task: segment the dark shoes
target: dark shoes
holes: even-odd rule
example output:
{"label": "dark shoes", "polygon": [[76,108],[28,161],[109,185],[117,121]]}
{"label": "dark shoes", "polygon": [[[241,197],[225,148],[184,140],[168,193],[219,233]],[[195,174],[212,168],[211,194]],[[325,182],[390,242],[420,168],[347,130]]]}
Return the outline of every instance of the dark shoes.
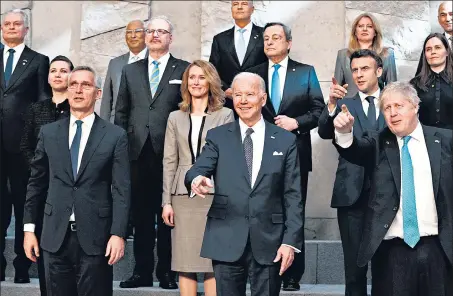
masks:
{"label": "dark shoes", "polygon": [[19,272],[21,273],[16,272],[14,279],[14,283],[19,284],[23,284],[30,283],[30,278],[28,272],[23,272],[25,273]]}
{"label": "dark shoes", "polygon": [[161,287],[163,289],[178,289],[178,285],[176,283],[174,276],[170,275],[170,273],[166,273],[161,276],[160,277],[159,282],[160,280],[159,287]]}
{"label": "dark shoes", "polygon": [[282,290],[285,291],[299,291],[300,289],[300,284],[295,280],[290,278],[284,281],[283,282]]}
{"label": "dark shoes", "polygon": [[152,287],[153,285],[153,281],[152,276],[150,277],[146,277],[146,278],[136,274],[135,274],[125,281],[120,282],[120,287],[123,288],[128,288],[147,287]]}

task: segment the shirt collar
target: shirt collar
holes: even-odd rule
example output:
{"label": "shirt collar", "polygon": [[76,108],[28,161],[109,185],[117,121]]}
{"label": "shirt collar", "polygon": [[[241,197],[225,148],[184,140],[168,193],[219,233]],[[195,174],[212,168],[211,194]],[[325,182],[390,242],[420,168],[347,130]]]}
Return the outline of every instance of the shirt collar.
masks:
{"label": "shirt collar", "polygon": [[[261,116],[260,120],[251,127],[254,131],[254,133],[259,133],[265,129],[265,123],[263,117]],[[244,138],[247,130],[250,127],[247,125],[239,118],[239,124],[242,138]]]}
{"label": "shirt collar", "polygon": [[[93,125],[95,119],[95,115],[96,114],[92,113],[91,114],[87,116],[80,120],[84,121],[83,122],[83,127],[88,127],[90,130]],[[79,118],[77,118],[71,114],[70,117],[70,126],[74,126],[77,119]]]}
{"label": "shirt collar", "polygon": [[[424,141],[424,137],[423,130],[422,126],[420,122],[418,122],[417,126],[413,132],[409,134],[410,138],[415,140],[419,142],[423,142]],[[402,137],[398,137],[397,135],[397,139],[401,141],[402,141]]]}
{"label": "shirt collar", "polygon": [[[278,63],[282,68],[287,69],[288,67],[288,62],[289,58],[287,55],[282,61]],[[275,64],[276,63],[272,62],[269,58],[269,69],[271,69]]]}
{"label": "shirt collar", "polygon": [[143,50],[136,55],[130,51],[129,54],[129,59],[133,58],[134,57],[138,57],[138,60],[144,59],[146,55],[147,48],[145,47]]}
{"label": "shirt collar", "polygon": [[[22,52],[23,52],[23,51],[25,47],[25,43],[22,43],[20,44],[15,47],[12,48],[16,51],[15,52],[15,53]],[[9,49],[11,49],[11,47],[10,47],[6,44],[4,44],[4,53],[8,52]]]}
{"label": "shirt collar", "polygon": [[[160,65],[165,64],[167,64],[170,57],[170,53],[168,51],[166,54],[161,57],[157,60],[160,64]],[[154,65],[152,64],[154,60],[151,56],[150,56],[149,57],[149,65]]]}
{"label": "shirt collar", "polygon": [[448,34],[450,33],[444,32],[444,34],[447,39],[448,42],[449,40],[449,38],[453,35]]}
{"label": "shirt collar", "polygon": [[360,91],[358,92],[359,96],[360,97],[362,102],[367,98],[365,97],[372,96],[378,99],[379,99],[380,93],[380,89],[378,86],[378,90],[374,93],[370,95],[368,95]]}
{"label": "shirt collar", "polygon": [[[254,24],[250,21],[245,27],[242,28],[247,30],[244,32],[251,32],[253,25]],[[242,29],[239,26],[235,24],[235,32],[236,32],[240,29]]]}

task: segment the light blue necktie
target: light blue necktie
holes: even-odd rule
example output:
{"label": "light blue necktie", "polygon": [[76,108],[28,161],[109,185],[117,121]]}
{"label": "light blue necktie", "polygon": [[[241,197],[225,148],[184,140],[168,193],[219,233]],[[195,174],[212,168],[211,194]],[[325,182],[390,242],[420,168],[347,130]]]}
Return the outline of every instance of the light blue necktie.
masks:
{"label": "light blue necktie", "polygon": [[245,55],[246,51],[245,39],[244,38],[244,32],[247,30],[244,28],[240,29],[238,29],[239,36],[236,49],[237,54],[239,62],[242,65]]}
{"label": "light blue necktie", "polygon": [[279,109],[281,101],[280,80],[278,71],[281,66],[280,64],[274,64],[273,67],[274,67],[274,71],[272,77],[272,78],[271,101],[273,105],[276,114],[278,114]]}
{"label": "light blue necktie", "polygon": [[410,154],[408,148],[408,143],[411,138],[410,136],[403,137],[404,143],[401,150],[402,174],[402,204],[403,224],[404,240],[406,244],[413,249],[420,239],[420,235],[418,225],[417,212],[415,194],[414,178],[412,162]]}
{"label": "light blue necktie", "polygon": [[71,145],[70,150],[72,168],[74,179],[76,179],[77,175],[78,162],[80,145],[81,139],[82,127],[83,121],[79,120],[76,120],[75,122],[77,126],[76,132]]}
{"label": "light blue necktie", "polygon": [[154,61],[151,63],[155,65],[154,66],[151,74],[150,83],[150,84],[151,91],[153,98],[157,90],[159,83],[159,67],[160,62],[156,61]]}
{"label": "light blue necktie", "polygon": [[11,49],[8,50],[9,54],[7,60],[4,74],[5,84],[6,85],[8,85],[8,83],[13,71],[13,63],[15,50],[11,48]]}

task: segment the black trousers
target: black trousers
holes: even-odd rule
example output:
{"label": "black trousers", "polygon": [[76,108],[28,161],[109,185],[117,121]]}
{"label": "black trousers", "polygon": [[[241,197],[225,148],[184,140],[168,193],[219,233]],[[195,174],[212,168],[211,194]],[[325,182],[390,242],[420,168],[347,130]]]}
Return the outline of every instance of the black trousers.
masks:
{"label": "black trousers", "polygon": [[367,276],[368,266],[360,267],[357,264],[357,258],[362,236],[362,232],[367,205],[369,197],[369,190],[363,192],[355,204],[348,207],[342,207],[337,209],[337,216],[341,239],[344,257],[345,285],[345,296],[367,296]]}
{"label": "black trousers", "polygon": [[19,153],[10,153],[5,151],[2,146],[0,167],[1,173],[0,184],[1,232],[0,236],[1,260],[1,273],[4,274],[6,267],[6,260],[4,256],[5,244],[5,240],[11,220],[12,209],[14,209],[15,223],[15,234],[14,249],[16,256],[13,263],[17,275],[23,275],[27,274],[32,262],[26,257],[23,246],[23,240],[24,236],[23,229],[23,220],[24,206],[26,194],[26,190],[28,181],[28,168],[25,158]]}
{"label": "black trousers", "polygon": [[[38,258],[37,262],[38,270],[39,283],[40,287],[41,296],[45,296],[47,295],[46,282],[44,258],[44,256],[43,255]],[[37,236],[38,242],[40,242],[42,231],[44,211],[44,204],[38,211],[39,215],[38,220],[35,226],[35,235]]]}
{"label": "black trousers", "polygon": [[[294,260],[292,264],[286,271],[282,276],[284,282],[289,279],[293,279],[299,283],[304,273],[305,267],[305,243],[303,248],[300,253],[295,254]],[[309,171],[301,171],[301,189],[303,205],[304,210],[303,213],[304,213],[303,217],[302,217],[305,222],[305,208],[307,196],[308,182]],[[305,238],[303,241],[305,242]]]}
{"label": "black trousers", "polygon": [[280,266],[280,262],[268,266],[259,264],[253,256],[250,243],[247,243],[244,253],[238,261],[230,263],[212,260],[213,267],[216,283],[216,288],[217,296],[246,296],[246,290],[247,278],[250,279],[251,296],[278,296],[280,292],[281,278],[279,275]]}
{"label": "black trousers", "polygon": [[103,254],[92,256],[86,254],[80,246],[76,232],[68,230],[65,239],[59,251],[54,253],[43,251],[47,280],[48,281],[47,292],[47,296],[113,296],[113,267],[108,265],[108,261],[109,257],[105,257]]}
{"label": "black trousers", "polygon": [[402,239],[394,239],[382,242],[374,256],[371,263],[372,273],[372,296],[453,296],[453,270],[447,259],[437,236],[431,236],[429,237],[422,237],[414,249],[410,248]]}
{"label": "black trousers", "polygon": [[133,223],[135,228],[133,245],[135,260],[135,266],[134,273],[144,277],[152,277],[154,266],[154,249],[157,236],[157,254],[158,260],[156,270],[156,275],[158,279],[165,273],[169,273],[175,277],[175,273],[171,271],[171,228],[165,225],[161,216],[162,212],[161,202],[162,200],[162,176],[163,172],[162,163],[162,159],[155,154],[149,136],[138,159],[131,162],[131,169],[132,201],[131,199]]}

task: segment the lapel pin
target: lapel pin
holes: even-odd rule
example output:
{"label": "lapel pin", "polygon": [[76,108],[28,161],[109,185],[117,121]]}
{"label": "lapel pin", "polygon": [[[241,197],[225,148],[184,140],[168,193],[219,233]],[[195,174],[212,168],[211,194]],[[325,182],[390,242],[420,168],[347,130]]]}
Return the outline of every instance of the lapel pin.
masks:
{"label": "lapel pin", "polygon": [[270,137],[273,139],[275,139],[275,137],[273,136]]}
{"label": "lapel pin", "polygon": [[293,68],[292,71],[295,72],[295,68]]}
{"label": "lapel pin", "polygon": [[27,60],[23,60],[23,63],[21,64],[25,65],[27,62]]}
{"label": "lapel pin", "polygon": [[176,65],[172,65],[173,69],[175,66]]}
{"label": "lapel pin", "polygon": [[435,140],[436,143],[440,143],[440,141],[439,140]]}
{"label": "lapel pin", "polygon": [[389,141],[386,141],[387,146],[389,143],[390,145]]}

